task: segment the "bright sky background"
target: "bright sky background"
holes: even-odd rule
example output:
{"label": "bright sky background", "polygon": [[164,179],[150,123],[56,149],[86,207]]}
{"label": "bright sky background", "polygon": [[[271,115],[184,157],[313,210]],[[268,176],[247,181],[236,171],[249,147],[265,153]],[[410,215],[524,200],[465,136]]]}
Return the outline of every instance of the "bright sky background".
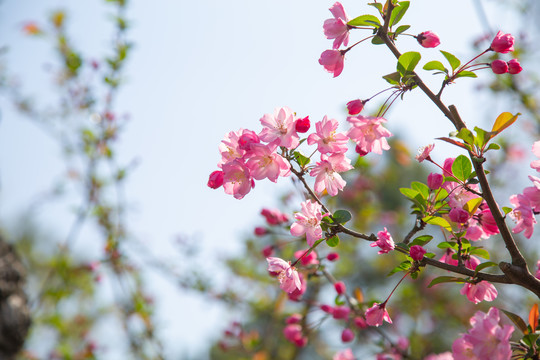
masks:
{"label": "bright sky background", "polygon": [[[322,33],[322,22],[331,16],[328,9],[334,2],[318,0],[241,0],[153,1],[131,0],[127,16],[133,24],[128,36],[136,43],[127,70],[127,83],[122,89],[116,109],[131,113],[132,120],[123,136],[120,149],[121,158],[127,162],[135,158],[141,162],[127,184],[127,197],[132,205],[131,230],[159,255],[170,259],[171,244],[177,235],[185,235],[202,247],[206,262],[211,263],[240,249],[242,236],[262,221],[258,213],[263,206],[273,207],[279,194],[290,182],[281,179],[277,187],[269,182],[258,182],[256,188],[241,201],[206,187],[208,174],[214,170],[219,159],[217,147],[226,132],[244,127],[260,131],[259,117],[277,107],[288,105],[301,116],[309,115],[313,124],[325,115],[345,122],[344,104],[349,100],[368,97],[387,86],[380,76],[395,71],[395,62],[384,46],[360,45],[348,53],[343,74],[334,80],[318,63],[319,54],[332,46]],[[2,0],[0,4],[0,47],[7,46],[10,52],[4,57],[10,73],[17,75],[27,92],[39,98],[48,90],[48,79],[43,65],[53,60],[49,42],[23,36],[20,30],[25,21],[34,20],[41,24],[52,9],[67,9],[69,32],[86,56],[101,56],[108,47],[110,25],[107,19],[109,7],[96,0]],[[27,208],[40,192],[47,190],[63,171],[58,148],[41,130],[18,115],[4,98],[0,98],[0,224],[7,228]],[[209,339],[216,337],[227,323],[228,315],[217,305],[201,297],[177,290],[170,282],[150,274],[150,285],[157,303],[159,331],[165,339],[167,354],[172,358],[204,349]],[[483,32],[471,1],[414,0],[402,23],[415,25],[408,32],[417,34],[428,29],[438,33],[442,40],[441,49],[449,51],[464,59],[469,58],[471,40]],[[407,134],[411,149],[430,143],[434,137],[445,136],[451,130],[450,123],[418,92],[406,95],[406,103],[397,103],[388,115],[388,128],[395,134]],[[474,80],[465,79],[444,91],[446,103],[456,103],[464,119],[476,119],[500,112],[497,106],[481,110],[472,95]],[[62,237],[69,225],[70,214],[65,207],[36,214],[39,225]],[[402,51],[420,51],[423,56],[421,64],[434,59],[444,61],[436,49],[422,49],[411,37],[402,37],[398,45]],[[374,12],[360,0],[344,0],[343,4],[350,17]],[[490,21],[507,33],[513,29],[502,11],[495,13],[490,2],[487,9]],[[361,38],[362,32],[352,32],[351,43]],[[209,265],[213,271],[219,272],[217,265]],[[435,6],[441,15],[432,13]]]}

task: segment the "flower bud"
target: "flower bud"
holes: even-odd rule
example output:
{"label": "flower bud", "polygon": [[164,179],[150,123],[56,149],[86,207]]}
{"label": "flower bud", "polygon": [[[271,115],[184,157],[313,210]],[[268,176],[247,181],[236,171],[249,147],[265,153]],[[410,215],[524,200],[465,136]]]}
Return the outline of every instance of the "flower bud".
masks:
{"label": "flower bud", "polygon": [[333,310],[334,310],[330,305],[324,304],[320,306],[320,309],[324,312],[329,314],[333,314]]}
{"label": "flower bud", "polygon": [[262,236],[266,234],[267,232],[266,228],[262,227],[256,227],[254,230],[254,234],[258,236]]}
{"label": "flower bud", "polygon": [[508,72],[511,74],[517,74],[521,72],[523,70],[518,60],[517,59],[513,59],[508,62],[508,68],[509,68]]}
{"label": "flower bud", "polygon": [[335,261],[339,260],[339,254],[334,252],[330,253],[326,257],[328,261]]}
{"label": "flower bud", "polygon": [[296,131],[299,133],[306,133],[310,128],[310,123],[309,116],[304,117],[306,118],[296,120],[295,127]]}
{"label": "flower bud", "polygon": [[409,253],[412,259],[416,261],[418,261],[422,260],[423,257],[426,252],[426,251],[423,247],[418,245],[415,245],[411,247]]}
{"label": "flower bud", "polygon": [[337,294],[341,295],[345,293],[346,291],[346,285],[341,281],[334,283],[334,287],[337,293]]}
{"label": "flower bud", "polygon": [[343,342],[351,342],[354,338],[355,336],[352,330],[348,328],[345,328],[342,333],[341,338]]}
{"label": "flower bud", "polygon": [[450,220],[457,223],[462,224],[467,222],[469,218],[469,213],[463,209],[459,208],[453,208],[449,213]]}
{"label": "flower bud", "polygon": [[224,177],[223,171],[218,170],[211,173],[208,181],[207,186],[213,189],[216,189],[222,186]]}
{"label": "flower bud", "polygon": [[243,150],[247,151],[251,150],[251,145],[255,143],[260,143],[260,139],[256,133],[250,130],[244,130],[238,141],[239,148]]}
{"label": "flower bud", "polygon": [[333,312],[332,314],[334,319],[347,319],[350,312],[350,308],[346,306],[336,306],[335,308],[334,306]]}
{"label": "flower bud", "polygon": [[356,115],[360,113],[362,111],[365,104],[365,101],[358,99],[357,100],[353,100],[347,103],[347,107],[349,115]]}
{"label": "flower bud", "polygon": [[426,31],[419,34],[415,37],[420,45],[426,48],[433,48],[439,45],[440,44],[440,40],[438,36],[434,33],[430,31]]}
{"label": "flower bud", "polygon": [[303,315],[299,314],[295,313],[296,314],[293,314],[286,319],[286,324],[297,324],[301,322],[302,316]]}
{"label": "flower bud", "polygon": [[494,60],[490,65],[492,70],[495,74],[503,74],[508,72],[509,67],[507,63],[505,61],[497,59],[498,60]]}
{"label": "flower bud", "polygon": [[271,247],[270,245],[265,247],[262,250],[262,254],[265,258],[270,257],[273,253],[274,250],[272,245]]}
{"label": "flower bud", "polygon": [[353,320],[355,325],[359,328],[362,329],[364,329],[368,327],[368,324],[367,324],[365,319],[361,317],[355,317]]}
{"label": "flower bud", "polygon": [[427,184],[430,189],[435,190],[439,189],[444,181],[444,177],[441,174],[437,173],[430,173],[428,176],[427,180]]}
{"label": "flower bud", "polygon": [[360,145],[356,145],[355,149],[356,153],[357,153],[362,157],[368,154],[368,152],[363,150]]}
{"label": "flower bud", "polygon": [[496,52],[501,53],[507,53],[513,51],[514,51],[514,38],[513,36],[509,34],[505,34],[500,31],[496,34],[496,35],[491,44],[490,49]]}

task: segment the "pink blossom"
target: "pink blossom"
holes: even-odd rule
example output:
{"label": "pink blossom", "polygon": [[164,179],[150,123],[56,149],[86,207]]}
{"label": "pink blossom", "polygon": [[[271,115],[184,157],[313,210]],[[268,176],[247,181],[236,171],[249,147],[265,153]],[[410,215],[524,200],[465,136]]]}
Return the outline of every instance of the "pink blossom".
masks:
{"label": "pink blossom", "polygon": [[355,360],[354,354],[350,348],[348,348],[344,350],[337,353],[333,356],[332,360]]}
{"label": "pink blossom", "polygon": [[485,234],[485,238],[499,233],[499,229],[491,211],[484,202],[479,209],[481,209],[477,216],[483,232]]}
{"label": "pink blossom", "polygon": [[454,358],[451,352],[444,352],[446,353],[436,354],[431,354],[424,358],[424,360],[454,360]]}
{"label": "pink blossom", "polygon": [[379,231],[377,235],[378,235],[378,240],[370,244],[371,247],[376,247],[377,245],[381,249],[378,253],[378,254],[382,254],[387,253],[395,248],[395,245],[393,240],[390,234],[385,227],[383,231]]}
{"label": "pink blossom", "polygon": [[297,120],[295,124],[295,128],[298,133],[305,133],[309,130],[310,126],[310,123],[309,116],[304,117],[306,118],[301,118]]}
{"label": "pink blossom", "polygon": [[297,270],[293,267],[289,263],[282,259],[274,257],[267,257],[268,267],[268,271],[272,273],[277,273],[280,284],[280,288],[288,293],[292,293],[295,289],[301,289],[301,281]]}
{"label": "pink blossom", "polygon": [[425,31],[417,35],[416,38],[418,42],[422,47],[427,48],[432,48],[436,47],[440,44],[440,40],[438,36],[433,32],[429,31]]}
{"label": "pink blossom", "polygon": [[508,62],[509,73],[512,74],[517,74],[521,72],[523,70],[518,60],[517,59],[513,59]]}
{"label": "pink blossom", "polygon": [[416,158],[419,163],[423,162],[425,160],[431,160],[430,155],[430,154],[433,149],[435,145],[436,144],[429,144],[420,148],[419,147],[418,153],[415,158]]}
{"label": "pink blossom", "polygon": [[325,70],[333,74],[334,78],[335,77],[339,76],[343,70],[344,64],[344,52],[337,50],[325,50],[321,55],[319,60],[319,64],[323,66]]}
{"label": "pink blossom", "polygon": [[363,109],[366,102],[366,101],[358,99],[357,100],[353,100],[348,102],[347,104],[347,108],[349,115],[356,115],[360,113]]}
{"label": "pink blossom", "polygon": [[295,313],[291,315],[286,319],[286,324],[297,324],[301,322],[303,316],[301,314]]}
{"label": "pink blossom", "polygon": [[250,171],[252,177],[257,180],[261,180],[267,178],[273,182],[277,182],[277,178],[280,176],[285,177],[290,175],[290,164],[280,155],[276,151],[277,145],[251,144],[251,150],[250,157],[246,164]]}
{"label": "pink blossom", "polygon": [[213,189],[217,189],[223,185],[223,180],[224,176],[222,171],[215,171],[210,174],[207,186]]}
{"label": "pink blossom", "polygon": [[469,255],[465,261],[465,266],[470,269],[473,270],[475,270],[478,265],[480,264],[480,260],[476,257],[472,255]]}
{"label": "pink blossom", "polygon": [[456,266],[458,265],[458,261],[457,259],[453,259],[452,257],[454,253],[453,250],[450,249],[446,249],[445,254],[438,260],[440,261],[447,264]]}
{"label": "pink blossom", "polygon": [[283,333],[285,337],[289,342],[294,343],[303,337],[301,325],[297,324],[289,324],[284,328]]}
{"label": "pink blossom", "polygon": [[254,232],[255,235],[258,236],[265,236],[263,235],[267,234],[267,229],[263,227],[255,227]]}
{"label": "pink blossom", "polygon": [[236,159],[242,159],[246,152],[245,150],[241,149],[239,144],[239,140],[245,130],[241,129],[236,132],[232,131],[225,135],[225,137],[219,145],[218,147],[222,158],[218,165],[220,168],[224,164],[232,161]]}
{"label": "pink blossom", "polygon": [[[536,157],[540,157],[540,141],[536,141],[533,145],[532,147],[532,151],[533,153]],[[537,171],[540,172],[540,160],[535,160],[531,162],[530,166]]]}
{"label": "pink blossom", "polygon": [[266,221],[269,225],[280,225],[280,224],[288,222],[289,220],[288,216],[277,209],[271,209],[263,208],[260,214],[265,217]]}
{"label": "pink blossom", "polygon": [[342,342],[350,342],[355,339],[353,338],[355,337],[354,333],[351,329],[347,328],[346,327],[343,331],[341,336]]}
{"label": "pink blossom", "polygon": [[255,186],[253,178],[252,178],[249,170],[242,162],[238,160],[234,160],[223,165],[222,169],[224,174],[223,185],[225,193],[232,195],[237,199],[241,199]]}
{"label": "pink blossom", "polygon": [[289,149],[296,148],[299,144],[299,138],[295,128],[295,117],[291,109],[287,107],[283,107],[281,108],[276,108],[273,115],[269,114],[265,114],[260,120],[261,124],[263,125],[263,129],[259,135],[261,140],[269,143],[274,142],[279,146],[283,146]]}
{"label": "pink blossom", "polygon": [[428,176],[427,180],[427,184],[430,189],[435,190],[439,189],[442,185],[444,181],[444,179],[443,175],[436,173],[430,173]]}
{"label": "pink blossom", "polygon": [[531,204],[528,198],[521,194],[516,195],[512,195],[510,198],[510,202],[516,207],[508,215],[516,222],[516,226],[512,230],[513,233],[519,233],[524,230],[524,236],[529,239],[532,236],[536,222]]}
{"label": "pink blossom", "polygon": [[349,38],[349,29],[347,23],[349,20],[347,16],[341,3],[337,2],[329,9],[335,19],[329,19],[325,20],[323,27],[325,36],[329,39],[335,39],[333,43],[333,49],[337,49],[342,45],[347,46]]}
{"label": "pink blossom", "polygon": [[294,215],[296,222],[291,225],[290,231],[293,236],[301,236],[305,234],[307,242],[310,247],[318,240],[322,238],[322,230],[320,224],[323,217],[322,211],[322,207],[319,203],[307,200],[301,203],[302,211]]}
{"label": "pink blossom", "polygon": [[413,260],[418,261],[422,260],[423,257],[426,252],[426,251],[423,247],[418,245],[415,245],[410,248],[409,253],[411,257]]}
{"label": "pink blossom", "polygon": [[319,262],[317,258],[317,254],[315,250],[311,250],[309,254],[305,255],[308,249],[304,249],[306,250],[299,250],[294,253],[294,257],[297,259],[300,259],[300,261],[304,266],[315,265],[319,264]]}
{"label": "pink blossom", "polygon": [[386,309],[386,303],[380,304],[374,303],[372,307],[365,312],[365,316],[367,324],[371,326],[379,326],[383,324],[383,321],[387,321],[389,323],[393,323]]}
{"label": "pink blossom", "polygon": [[387,121],[383,118],[377,117],[365,117],[360,115],[356,117],[348,117],[347,120],[353,127],[347,132],[347,136],[357,144],[363,152],[374,152],[378,154],[382,154],[382,150],[389,150],[390,148],[386,139],[386,138],[393,135],[381,124]]}
{"label": "pink blossom", "polygon": [[248,130],[243,130],[242,134],[239,138],[238,141],[238,145],[240,149],[247,151],[251,150],[251,145],[254,144],[260,143],[260,140],[258,136],[254,131]]}
{"label": "pink blossom", "polygon": [[270,245],[268,245],[263,248],[261,252],[262,254],[265,258],[269,257],[273,254],[274,250],[274,247]]}
{"label": "pink blossom", "polygon": [[330,253],[326,257],[328,261],[335,261],[339,259],[339,254],[334,252]]}
{"label": "pink blossom", "polygon": [[486,281],[481,281],[476,284],[466,283],[460,291],[461,295],[466,295],[469,301],[473,302],[476,304],[482,301],[493,301],[497,297],[498,293],[495,287],[490,283]]}
{"label": "pink blossom", "polygon": [[469,213],[465,210],[461,208],[452,208],[448,214],[451,221],[452,221],[459,224],[463,224],[467,222],[469,218]]}
{"label": "pink blossom", "polygon": [[479,311],[470,319],[471,329],[465,334],[455,340],[452,349],[455,360],[473,359],[480,360],[486,359],[495,360],[509,360],[512,355],[512,351],[510,343],[510,338],[514,330],[513,326],[509,325],[499,326],[500,316],[497,308],[491,307],[487,314],[483,312]]}
{"label": "pink blossom", "polygon": [[328,314],[333,315],[333,310],[334,310],[332,306],[325,304],[324,304],[320,306],[320,309],[324,312]]}
{"label": "pink blossom", "polygon": [[368,324],[367,324],[365,319],[361,317],[358,316],[353,319],[354,324],[359,328],[362,329],[364,329],[368,327]]}
{"label": "pink blossom", "polygon": [[344,133],[335,133],[339,125],[338,121],[334,119],[329,119],[325,115],[323,120],[316,123],[316,133],[310,134],[307,140],[309,145],[317,144],[317,150],[321,153],[342,153],[348,150],[347,146],[348,138]]}
{"label": "pink blossom", "polygon": [[298,275],[300,279],[301,287],[299,288],[294,289],[291,293],[288,293],[288,296],[289,300],[294,301],[300,301],[301,298],[307,289],[307,282],[306,282],[302,273],[298,273]]}
{"label": "pink blossom", "polygon": [[530,205],[534,212],[538,213],[539,211],[540,213],[540,190],[538,187],[534,186],[532,187],[528,187],[523,190],[523,196],[528,199]]}
{"label": "pink blossom", "polygon": [[347,319],[350,313],[350,308],[346,306],[337,306],[333,308],[333,310],[332,315],[334,319]]}
{"label": "pink blossom", "polygon": [[329,156],[322,154],[321,157],[321,161],[317,163],[310,173],[310,175],[315,177],[314,191],[321,193],[326,189],[330,196],[335,196],[339,191],[343,189],[346,184],[346,182],[338,173],[347,171],[353,168],[350,164],[350,160],[342,153],[335,153]]}
{"label": "pink blossom", "polygon": [[505,34],[500,31],[499,31],[493,40],[489,49],[499,53],[507,53],[513,51],[514,51],[514,37],[510,34]]}
{"label": "pink blossom", "polygon": [[491,69],[492,69],[493,73],[498,74],[503,74],[508,72],[508,66],[507,62],[503,61],[504,60],[496,59],[498,60],[494,60],[490,65]]}
{"label": "pink blossom", "polygon": [[342,294],[346,293],[346,286],[343,281],[339,281],[335,283],[334,282],[334,287],[338,295],[342,295]]}

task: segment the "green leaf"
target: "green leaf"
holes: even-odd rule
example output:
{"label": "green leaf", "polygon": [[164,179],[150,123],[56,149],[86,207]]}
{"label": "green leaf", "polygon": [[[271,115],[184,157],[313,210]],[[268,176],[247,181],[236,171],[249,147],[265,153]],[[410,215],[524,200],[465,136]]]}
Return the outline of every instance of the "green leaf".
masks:
{"label": "green leaf", "polygon": [[502,207],[503,212],[504,210],[505,215],[506,215],[512,211],[513,211],[513,208],[507,207]]}
{"label": "green leaf", "polygon": [[475,127],[474,130],[476,132],[475,143],[474,143],[477,147],[482,148],[483,148],[485,144],[486,144],[490,137],[485,135],[489,135],[487,134],[490,133],[485,130],[478,127]]}
{"label": "green leaf", "polygon": [[402,242],[398,242],[400,243],[396,243],[395,246],[396,247],[408,252],[409,250],[409,246],[406,244]]}
{"label": "green leaf", "polygon": [[381,14],[383,11],[383,5],[380,3],[368,3],[369,6],[372,6],[378,9]]}
{"label": "green leaf", "polygon": [[438,244],[437,247],[441,249],[446,249],[451,248],[449,249],[457,250],[458,248],[458,244],[454,242],[449,242],[445,241]]}
{"label": "green leaf", "polygon": [[404,261],[400,263],[400,264],[390,271],[390,273],[386,276],[390,276],[396,273],[401,271],[405,271],[409,270],[411,265],[411,261],[407,260]]}
{"label": "green leaf", "polygon": [[442,51],[440,51],[447,60],[451,66],[454,72],[458,67],[459,67],[461,63],[459,59],[452,54],[441,50]]}
{"label": "green leaf", "polygon": [[421,220],[428,224],[435,225],[442,227],[447,230],[450,231],[452,230],[450,224],[445,219],[441,217],[431,216],[426,216]]}
{"label": "green leaf", "polygon": [[488,262],[482,263],[478,265],[477,266],[475,269],[475,276],[482,270],[489,267],[498,266],[498,264],[494,262]]}
{"label": "green leaf", "polygon": [[398,3],[398,4],[393,10],[390,19],[390,27],[391,27],[399,23],[399,22],[405,14],[409,7],[410,3],[409,1],[402,1]]}
{"label": "green leaf", "polygon": [[483,200],[483,198],[479,197],[475,198],[474,198],[468,201],[463,208],[465,210],[472,216],[476,211],[482,202]]}
{"label": "green leaf", "polygon": [[375,45],[379,45],[384,44],[384,42],[380,36],[377,35],[372,38],[371,43]]}
{"label": "green leaf", "polygon": [[306,165],[310,163],[310,159],[299,152],[297,151],[296,150],[293,154],[295,159],[302,168],[306,166]]}
{"label": "green leaf", "polygon": [[449,276],[441,276],[432,280],[428,287],[429,288],[435,285],[443,283],[454,282],[459,283],[463,283],[466,281],[465,280],[460,278]]}
{"label": "green leaf", "polygon": [[499,145],[495,143],[493,143],[489,144],[489,145],[485,151],[492,150],[498,150],[500,149],[500,145]]}
{"label": "green leaf", "polygon": [[426,184],[420,183],[422,182],[413,181],[411,184],[411,188],[414,190],[418,191],[418,193],[422,195],[423,198],[427,199],[429,196],[430,189],[429,188]]}
{"label": "green leaf", "polygon": [[408,188],[400,188],[399,190],[403,195],[412,200],[418,195],[419,195],[419,192],[415,190]]}
{"label": "green leaf", "polygon": [[423,69],[428,71],[433,70],[439,70],[445,73],[448,73],[448,71],[440,61],[430,61],[424,65]]}
{"label": "green leaf", "polygon": [[467,157],[463,155],[459,155],[454,161],[453,165],[452,166],[452,172],[454,176],[458,179],[462,181],[464,181],[469,178],[470,175],[472,171],[472,165],[470,161]]}
{"label": "green leaf", "polygon": [[378,27],[381,26],[380,22],[378,18],[372,15],[361,15],[349,21],[347,24],[353,26],[374,26]]}
{"label": "green leaf", "polygon": [[493,133],[493,137],[498,134],[511,125],[515,122],[520,114],[520,113],[515,114],[517,115],[512,115],[512,114],[508,112],[504,112],[499,115],[496,120],[492,128],[491,132]]}
{"label": "green leaf", "polygon": [[395,72],[384,76],[383,77],[386,81],[392,85],[399,85],[401,82],[401,75],[399,72]]}
{"label": "green leaf", "polygon": [[341,299],[343,297],[339,294],[335,297],[335,301],[334,301],[337,306],[340,306],[345,304],[346,303],[345,300]]}
{"label": "green leaf", "polygon": [[461,139],[465,142],[471,145],[475,144],[474,143],[474,136],[470,130],[466,128],[462,128],[456,136],[457,138]]}
{"label": "green leaf", "polygon": [[394,33],[394,37],[402,33],[410,28],[410,25],[401,25],[396,29]]}
{"label": "green leaf", "polygon": [[335,247],[339,245],[339,237],[336,235],[334,235],[326,241],[327,245],[331,247]]}
{"label": "green leaf", "polygon": [[433,236],[429,235],[423,235],[416,237],[410,244],[410,246],[418,245],[420,246],[424,246],[428,243],[433,239]]}
{"label": "green leaf", "polygon": [[350,212],[346,210],[338,210],[334,212],[333,217],[336,223],[344,224],[351,220],[352,216]]}
{"label": "green leaf", "polygon": [[475,255],[485,259],[489,259],[490,257],[489,252],[486,250],[482,248],[475,248],[477,247],[470,249],[470,254],[473,255]]}
{"label": "green leaf", "polygon": [[403,76],[408,74],[414,71],[414,70],[421,58],[421,57],[420,53],[416,52],[406,52],[400,56],[398,60],[397,69],[400,73]]}
{"label": "green leaf", "polygon": [[525,322],[522,318],[517,315],[513,313],[499,308],[516,326],[525,334],[527,333],[527,326]]}
{"label": "green leaf", "polygon": [[455,78],[464,77],[478,78],[477,77],[477,76],[474,72],[468,71],[462,71],[455,75]]}

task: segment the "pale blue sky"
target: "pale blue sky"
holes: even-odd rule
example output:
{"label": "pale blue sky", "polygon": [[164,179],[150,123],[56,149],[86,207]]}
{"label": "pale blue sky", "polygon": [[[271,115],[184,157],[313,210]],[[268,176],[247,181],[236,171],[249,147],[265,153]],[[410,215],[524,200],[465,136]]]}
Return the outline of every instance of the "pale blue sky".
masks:
{"label": "pale blue sky", "polygon": [[[171,244],[177,234],[188,235],[201,246],[207,261],[238,250],[241,239],[259,219],[259,208],[276,205],[275,196],[290,183],[282,179],[277,187],[269,182],[258,182],[256,188],[241,201],[206,187],[207,177],[219,161],[218,143],[228,131],[247,128],[259,131],[261,116],[280,106],[289,106],[301,116],[309,115],[314,123],[326,115],[345,122],[344,104],[349,100],[368,97],[386,86],[379,76],[395,71],[395,62],[386,48],[362,45],[347,54],[345,68],[341,76],[334,80],[318,63],[319,54],[332,45],[322,33],[322,21],[332,16],[328,10],[333,1],[311,0],[153,1],[131,0],[127,16],[133,23],[128,36],[136,43],[127,70],[127,82],[121,92],[117,108],[130,113],[132,118],[121,142],[120,151],[122,160],[140,159],[140,164],[127,184],[127,196],[133,205],[131,229],[160,256],[169,257]],[[108,7],[96,0],[5,0],[0,3],[0,46],[9,46],[6,62],[11,74],[17,74],[27,91],[39,97],[49,89],[42,66],[52,58],[48,43],[23,36],[19,28],[27,20],[42,22],[51,9],[66,8],[69,16],[68,29],[86,55],[101,55],[108,47]],[[4,99],[0,98],[2,113],[0,121],[0,219],[4,225],[21,213],[41,191],[47,190],[63,170],[56,145],[32,124],[19,117]],[[203,349],[208,339],[217,336],[226,324],[221,308],[198,297],[178,291],[167,282],[152,276],[150,286],[156,294],[159,330],[166,340],[167,353],[173,358],[181,353]],[[416,24],[409,31],[414,34],[427,30],[435,31],[443,39],[440,48],[464,57],[470,53],[471,39],[482,32],[471,1],[414,0],[403,22]],[[408,133],[411,149],[430,143],[433,137],[444,136],[452,129],[431,104],[426,105],[423,95],[418,92],[406,95],[408,102],[397,104],[388,117],[388,128],[395,133]],[[473,80],[466,79],[444,91],[447,103],[456,103],[465,119],[483,117],[488,112],[499,113],[498,109],[480,109],[470,96]],[[37,214],[40,224],[55,233],[65,234],[70,223],[65,206]],[[403,37],[399,46],[404,51],[420,51],[423,56],[422,64],[433,59],[443,60],[437,50],[420,48],[414,39]],[[343,4],[350,17],[373,12],[371,8],[356,0],[344,0]],[[490,20],[504,31],[511,31],[509,20],[487,7]],[[443,13],[455,14],[458,2],[458,17],[429,14],[435,5]],[[351,42],[361,34],[353,33]]]}

